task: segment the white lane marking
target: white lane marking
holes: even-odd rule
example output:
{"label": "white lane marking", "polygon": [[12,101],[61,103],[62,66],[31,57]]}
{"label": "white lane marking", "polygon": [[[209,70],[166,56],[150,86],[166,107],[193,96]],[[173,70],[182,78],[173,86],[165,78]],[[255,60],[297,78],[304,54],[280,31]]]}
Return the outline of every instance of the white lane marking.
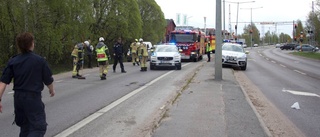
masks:
{"label": "white lane marking", "polygon": [[54,81],[57,83],[64,81],[62,80],[57,80],[59,81]]}
{"label": "white lane marking", "polygon": [[7,94],[14,94],[14,91],[10,91],[12,92],[8,92]]}
{"label": "white lane marking", "polygon": [[286,68],[286,66],[282,64],[279,65],[283,67]]}
{"label": "white lane marking", "polygon": [[306,73],[304,73],[298,70],[294,70],[294,71],[303,75],[306,75]]}
{"label": "white lane marking", "polygon": [[260,54],[258,55],[262,56],[264,55]]}
{"label": "white lane marking", "polygon": [[286,92],[296,95],[309,96],[320,97],[320,96],[314,93],[306,92],[296,91],[283,89],[283,90],[281,91]]}
{"label": "white lane marking", "polygon": [[[128,99],[141,91],[154,83],[158,81],[164,77],[175,71],[175,69],[164,74],[148,83],[141,87],[131,92],[117,100],[105,107],[92,114],[74,125],[63,131],[55,136],[56,137],[66,137],[70,135],[84,126],[97,118],[110,110]],[[182,66],[182,67],[186,66],[192,63],[188,63],[183,65]]]}
{"label": "white lane marking", "polygon": [[269,58],[266,58],[266,60],[269,60]]}
{"label": "white lane marking", "polygon": [[272,60],[271,62],[275,64],[276,64],[276,62]]}

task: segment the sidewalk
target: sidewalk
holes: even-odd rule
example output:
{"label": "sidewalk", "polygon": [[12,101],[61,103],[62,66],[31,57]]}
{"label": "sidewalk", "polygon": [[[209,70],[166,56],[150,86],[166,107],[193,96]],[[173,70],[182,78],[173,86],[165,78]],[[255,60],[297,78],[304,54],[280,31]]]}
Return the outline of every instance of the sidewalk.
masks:
{"label": "sidewalk", "polygon": [[238,83],[235,79],[233,74],[233,70],[228,68],[223,68],[223,81],[214,81],[214,63],[204,63],[204,65],[196,75],[189,85],[169,110],[167,113],[167,117],[162,120],[159,127],[155,131],[153,135],[155,137],[263,137],[270,136],[269,132],[264,130],[265,128],[260,122],[255,112],[247,101],[246,96]]}

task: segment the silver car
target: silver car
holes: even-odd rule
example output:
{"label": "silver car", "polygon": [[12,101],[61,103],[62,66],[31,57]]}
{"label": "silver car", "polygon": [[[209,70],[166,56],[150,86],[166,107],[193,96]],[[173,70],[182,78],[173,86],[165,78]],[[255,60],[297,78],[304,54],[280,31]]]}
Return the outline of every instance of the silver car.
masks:
{"label": "silver car", "polygon": [[247,66],[247,54],[249,53],[248,51],[244,51],[244,49],[240,44],[232,43],[224,43],[222,46],[222,64],[223,66],[227,66],[240,67],[241,70],[246,70]]}
{"label": "silver car", "polygon": [[157,68],[174,68],[178,70],[181,70],[181,57],[180,52],[176,46],[177,45],[155,45],[155,49],[151,56],[150,61],[150,69],[153,70]]}

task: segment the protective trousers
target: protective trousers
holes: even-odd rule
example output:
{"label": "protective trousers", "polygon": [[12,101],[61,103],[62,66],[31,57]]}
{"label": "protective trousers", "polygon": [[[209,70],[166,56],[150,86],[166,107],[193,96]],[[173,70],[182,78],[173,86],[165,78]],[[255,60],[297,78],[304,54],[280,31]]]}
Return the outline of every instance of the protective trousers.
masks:
{"label": "protective trousers", "polygon": [[139,59],[136,53],[132,53],[132,61],[135,66],[135,64],[139,65]]}
{"label": "protective trousers", "polygon": [[142,56],[141,61],[141,68],[143,68],[147,67],[146,64],[148,57],[149,56]]}
{"label": "protective trousers", "polygon": [[79,72],[82,66],[82,61],[78,61],[80,60],[76,57],[72,57],[73,61],[73,67],[72,76],[79,76],[80,75]]}
{"label": "protective trousers", "polygon": [[104,79],[104,77],[105,79],[108,72],[109,65],[108,61],[98,61],[99,66],[99,70],[100,78]]}
{"label": "protective trousers", "polygon": [[41,93],[21,92],[16,91],[14,94],[14,103],[15,121],[16,125],[20,127],[20,133],[19,137],[43,137],[46,132],[47,128],[45,109],[45,108],[44,104],[41,99]]}

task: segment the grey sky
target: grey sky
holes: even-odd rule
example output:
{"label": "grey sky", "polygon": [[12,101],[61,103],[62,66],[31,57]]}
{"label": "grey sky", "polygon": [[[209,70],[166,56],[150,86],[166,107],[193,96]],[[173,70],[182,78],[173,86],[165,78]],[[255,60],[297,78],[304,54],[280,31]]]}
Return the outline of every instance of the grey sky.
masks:
{"label": "grey sky", "polygon": [[[252,18],[253,22],[292,22],[297,20],[306,21],[306,18],[309,12],[312,11],[312,0],[254,0],[256,2],[250,3],[245,3],[239,4],[239,11],[238,22],[250,22],[251,20],[250,8],[255,8],[262,7],[264,8],[254,9],[252,11]],[[180,25],[183,25],[183,16],[187,16],[187,24],[198,27],[204,27],[204,17],[206,17],[206,24],[207,28],[215,28],[215,4],[216,0],[155,0],[159,5],[164,13],[166,19],[174,19],[177,23],[177,14],[181,14],[181,21]],[[229,16],[231,19],[231,24],[233,31],[237,17],[237,3],[228,3],[231,2],[247,2],[252,0],[226,0],[225,7],[225,25],[226,30],[229,30]],[[292,32],[292,24],[282,25],[278,24],[276,28],[275,25],[264,25],[264,30],[262,26],[258,23],[255,24],[261,33],[264,31],[265,33],[270,30],[270,31],[279,33],[283,32],[291,36]],[[244,25],[249,25],[244,23],[238,23],[238,33],[242,33]],[[229,4],[231,8],[229,13]]]}

